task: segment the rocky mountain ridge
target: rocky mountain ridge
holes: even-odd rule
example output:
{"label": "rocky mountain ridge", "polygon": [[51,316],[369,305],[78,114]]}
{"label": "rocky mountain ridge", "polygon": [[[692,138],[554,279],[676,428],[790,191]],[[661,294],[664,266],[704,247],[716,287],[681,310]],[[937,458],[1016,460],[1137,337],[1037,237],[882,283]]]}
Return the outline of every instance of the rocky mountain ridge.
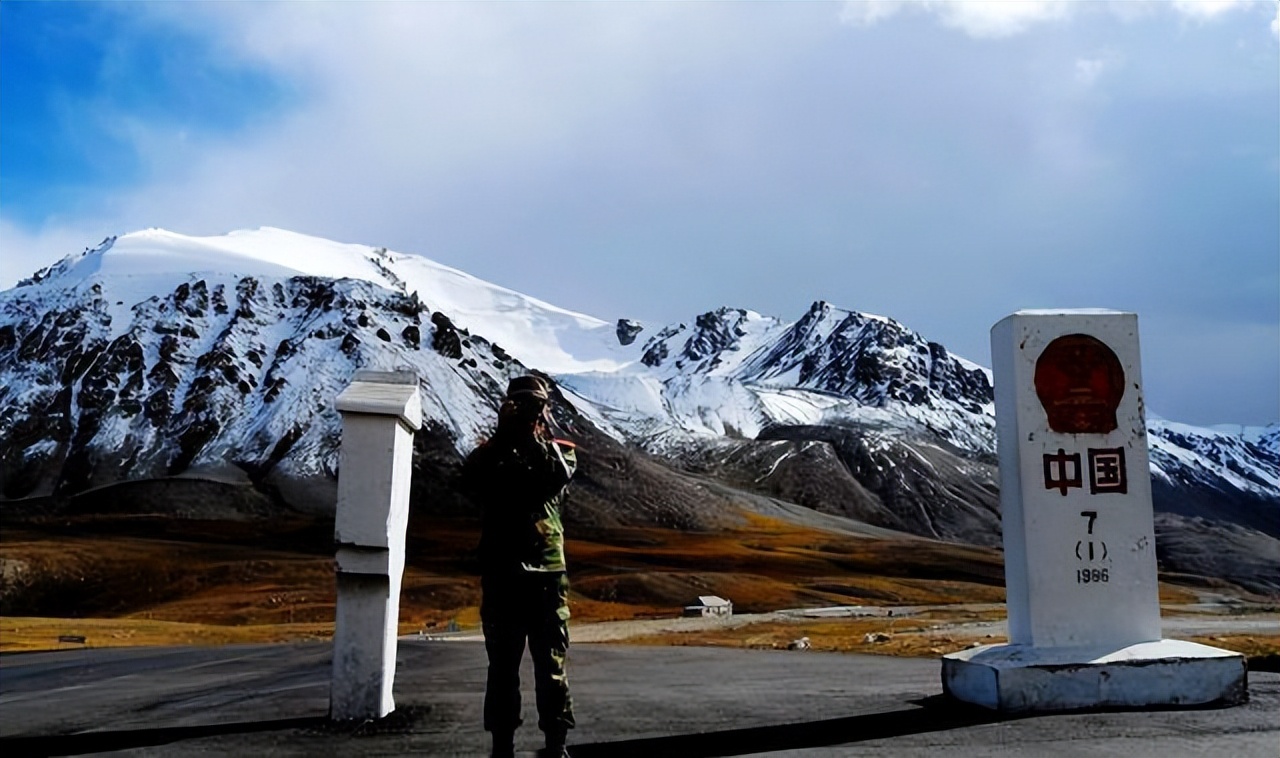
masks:
{"label": "rocky mountain ridge", "polygon": [[[991,373],[890,319],[816,303],[794,323],[731,307],[653,330],[628,319],[612,323],[557,308],[415,256],[266,229],[195,239],[155,229],[111,239],[0,293],[0,496],[12,501],[68,497],[118,482],[177,476],[243,483],[269,493],[281,506],[321,513],[332,506],[339,420],[331,403],[357,369],[411,369],[421,377],[427,427],[418,466],[432,474],[433,507],[447,508],[450,467],[491,428],[503,386],[512,377],[534,369],[556,380],[558,421],[597,450],[595,469],[586,471],[581,521],[712,527],[746,504],[789,503],[819,513],[929,537],[993,545],[999,543]],[[1224,520],[1271,538],[1280,537],[1280,426],[1235,434],[1152,419],[1148,426],[1158,510],[1193,519]],[[625,470],[644,482],[628,485]]]}

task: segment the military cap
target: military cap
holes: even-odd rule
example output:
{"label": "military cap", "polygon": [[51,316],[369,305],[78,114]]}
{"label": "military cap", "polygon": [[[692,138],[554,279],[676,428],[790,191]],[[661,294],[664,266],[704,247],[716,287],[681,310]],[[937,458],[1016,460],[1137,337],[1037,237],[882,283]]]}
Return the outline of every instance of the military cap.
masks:
{"label": "military cap", "polygon": [[531,396],[544,401],[548,401],[550,396],[546,382],[539,377],[532,375],[513,378],[509,383],[506,392],[507,398],[513,398],[519,396]]}

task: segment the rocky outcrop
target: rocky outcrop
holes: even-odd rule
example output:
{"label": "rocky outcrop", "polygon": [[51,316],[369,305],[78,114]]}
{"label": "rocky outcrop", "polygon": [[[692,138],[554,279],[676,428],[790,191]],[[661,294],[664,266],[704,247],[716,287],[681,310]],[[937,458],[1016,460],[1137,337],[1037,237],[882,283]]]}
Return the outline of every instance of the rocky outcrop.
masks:
{"label": "rocky outcrop", "polygon": [[1194,577],[1224,580],[1252,592],[1280,598],[1280,538],[1225,520],[1160,512],[1155,518],[1157,558],[1162,571]]}
{"label": "rocky outcrop", "polygon": [[644,327],[639,322],[628,319],[618,319],[615,330],[619,343],[624,346],[631,345]]}
{"label": "rocky outcrop", "polygon": [[883,405],[890,401],[930,408],[945,399],[973,414],[982,415],[984,406],[993,402],[993,389],[985,371],[962,363],[943,348],[892,320],[837,309],[820,300],[765,351],[753,356],[740,374],[743,381],[767,384],[779,381],[859,400],[866,405]]}
{"label": "rocky outcrop", "polygon": [[[757,483],[766,484],[783,496],[799,488],[801,492],[821,492],[826,478],[838,481],[846,477],[857,484],[854,500],[842,501],[840,492],[814,498],[827,504],[819,510],[832,510],[843,507],[845,514],[866,522],[938,539],[990,546],[1000,545],[1000,515],[997,467],[934,441],[894,431],[834,426],[771,427],[757,439],[786,441],[827,465],[823,466],[791,466],[768,472]],[[781,467],[791,462],[790,457],[777,463]]]}
{"label": "rocky outcrop", "polygon": [[60,292],[56,303],[40,290],[13,290],[0,304],[0,484],[0,496],[11,499],[45,495],[68,497],[92,487],[195,471],[251,471],[264,482],[274,473],[331,481],[336,467],[337,416],[331,402],[357,369],[371,365],[415,365],[437,390],[454,384],[453,396],[470,398],[465,405],[446,410],[436,401],[438,416],[461,410],[450,429],[455,438],[473,439],[487,408],[493,408],[508,377],[524,368],[502,349],[455,327],[442,313],[433,313],[427,340],[436,350],[422,351],[425,306],[418,298],[361,281],[298,277],[277,280],[224,276],[218,282],[199,276],[132,306],[129,323],[112,323],[111,310],[99,286]]}

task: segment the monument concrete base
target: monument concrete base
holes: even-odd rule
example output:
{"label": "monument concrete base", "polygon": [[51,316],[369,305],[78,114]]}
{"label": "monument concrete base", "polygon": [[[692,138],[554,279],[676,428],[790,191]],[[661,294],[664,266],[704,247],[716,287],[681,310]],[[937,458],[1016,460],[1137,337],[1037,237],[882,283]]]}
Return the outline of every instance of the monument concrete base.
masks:
{"label": "monument concrete base", "polygon": [[1247,700],[1247,675],[1244,655],[1196,643],[1168,639],[1114,648],[1039,648],[1012,644],[988,645],[943,656],[942,680],[945,693],[959,700],[1003,712],[1039,712],[1121,707],[1233,705]]}

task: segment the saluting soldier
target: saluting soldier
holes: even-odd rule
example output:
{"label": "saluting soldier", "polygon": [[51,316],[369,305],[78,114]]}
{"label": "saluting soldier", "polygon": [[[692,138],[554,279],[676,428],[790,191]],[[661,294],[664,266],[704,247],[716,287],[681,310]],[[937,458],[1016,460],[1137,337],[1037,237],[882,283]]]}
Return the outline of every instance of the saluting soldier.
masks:
{"label": "saluting soldier", "polygon": [[515,730],[521,725],[519,666],[527,643],[534,666],[537,710],[548,756],[565,756],[566,731],[575,725],[565,668],[568,643],[568,584],[560,508],[577,465],[574,444],[551,436],[548,384],[540,377],[529,375],[510,380],[494,434],[467,457],[463,469],[464,484],[484,508],[480,554],[482,573],[481,617],[489,663],[484,706],[484,727],[493,736],[492,756],[513,756]]}

